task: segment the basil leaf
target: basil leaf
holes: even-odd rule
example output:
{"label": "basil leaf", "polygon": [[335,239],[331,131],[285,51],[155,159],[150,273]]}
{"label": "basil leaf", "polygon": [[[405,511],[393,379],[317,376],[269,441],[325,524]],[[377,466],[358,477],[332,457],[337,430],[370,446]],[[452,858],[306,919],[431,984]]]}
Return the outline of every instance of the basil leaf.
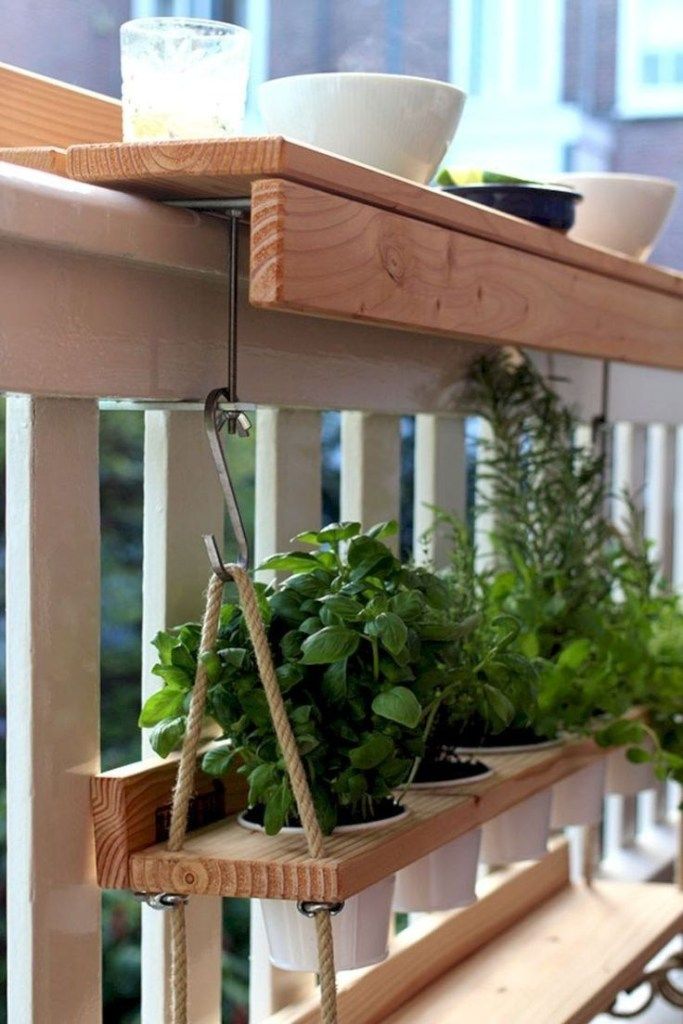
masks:
{"label": "basil leaf", "polygon": [[408,728],[413,729],[417,726],[421,718],[422,710],[419,702],[413,692],[405,687],[398,686],[377,695],[372,702],[372,709],[374,713],[382,717],[398,723]]}
{"label": "basil leaf", "polygon": [[184,715],[175,718],[161,720],[152,730],[149,737],[150,745],[160,757],[165,758],[178,747],[184,735],[186,726],[186,719]]}
{"label": "basil leaf", "polygon": [[224,776],[229,770],[233,762],[238,755],[238,751],[231,747],[224,746],[219,748],[210,750],[205,753],[202,760],[202,770],[207,774],[216,777]]}
{"label": "basil leaf", "polygon": [[303,663],[308,665],[319,664],[330,664],[354,654],[358,647],[360,640],[359,634],[342,626],[327,626],[307,638],[302,645]]}
{"label": "basil leaf", "polygon": [[156,725],[164,719],[177,717],[183,710],[185,691],[171,687],[167,686],[151,695],[145,703],[139,717],[139,727],[151,727]]}
{"label": "basil leaf", "polygon": [[363,770],[373,769],[394,753],[394,744],[390,737],[375,732],[364,743],[357,747],[353,748],[349,751],[349,758],[353,767]]}

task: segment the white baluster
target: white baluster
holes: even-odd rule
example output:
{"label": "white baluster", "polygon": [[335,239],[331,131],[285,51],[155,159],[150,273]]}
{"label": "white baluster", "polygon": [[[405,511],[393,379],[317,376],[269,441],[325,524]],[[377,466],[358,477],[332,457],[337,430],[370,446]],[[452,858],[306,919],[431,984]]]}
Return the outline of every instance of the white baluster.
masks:
{"label": "white baluster", "polygon": [[7,660],[8,917],[9,1021],[13,1024],[96,1024],[101,1021],[101,966],[100,893],[96,885],[90,803],[90,776],[99,770],[100,529],[98,463],[98,409],[91,400],[43,399],[15,396],[7,401]]}
{"label": "white baluster", "polygon": [[[286,409],[260,408],[257,413],[256,436],[256,509],[254,565],[277,551],[289,549],[291,537],[306,529],[316,529],[321,524],[321,423],[319,413]],[[265,930],[258,904],[252,902],[250,941],[250,1024],[259,1024],[277,1010],[313,991],[313,975],[281,971],[270,964]]]}
{"label": "white baluster", "polygon": [[[203,533],[214,532],[222,548],[224,513],[223,499],[205,437],[202,413],[186,411],[145,413],[143,613],[142,639],[143,645],[142,699],[158,688],[160,680],[150,672],[158,654],[150,643],[159,629],[202,617],[203,597],[210,570],[202,539]],[[211,897],[191,897],[187,912],[189,968],[189,1018],[193,1024],[219,1024],[221,1011],[222,900]],[[169,936],[168,915],[142,907],[142,1024],[159,1024],[168,1018]],[[143,737],[143,757],[151,751]]]}
{"label": "white baluster", "polygon": [[[341,441],[342,459],[340,497],[340,520],[360,521],[365,529],[379,522],[393,518],[398,520],[400,512],[400,418],[395,416],[352,411],[343,413],[341,419]],[[398,552],[398,536],[385,540],[389,547]]]}
{"label": "white baluster", "polygon": [[454,514],[464,521],[466,514],[467,492],[467,471],[465,437],[465,419],[460,416],[437,416],[422,414],[415,416],[414,497],[414,525],[413,554],[416,561],[425,561],[439,568],[449,564],[450,538],[441,530],[433,532],[425,542],[422,536],[432,528],[434,514],[432,509],[436,506]]}

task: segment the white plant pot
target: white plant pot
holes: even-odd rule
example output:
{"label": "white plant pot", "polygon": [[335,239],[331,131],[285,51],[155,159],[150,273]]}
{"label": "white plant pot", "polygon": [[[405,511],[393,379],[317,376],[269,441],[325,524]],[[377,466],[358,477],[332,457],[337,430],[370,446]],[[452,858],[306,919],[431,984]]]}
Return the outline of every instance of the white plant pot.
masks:
{"label": "white plant pot", "polygon": [[481,852],[481,861],[489,865],[497,865],[529,860],[538,860],[545,855],[550,826],[550,819],[552,800],[552,789],[547,789],[528,798],[484,825]]}
{"label": "white plant pot", "polygon": [[640,792],[656,788],[657,782],[652,763],[648,762],[636,764],[629,761],[623,748],[609,754],[607,758],[605,793],[609,795],[616,794],[624,796],[633,796]]}
{"label": "white plant pot", "polygon": [[[391,875],[346,900],[341,911],[332,917],[335,963],[336,971],[353,970],[381,962],[387,957],[393,898],[396,875]],[[317,972],[318,966],[315,920],[307,917],[298,910],[296,900],[259,900],[268,941],[271,961],[274,966],[291,971]],[[379,830],[388,827],[406,816],[408,812],[404,809],[402,813],[391,818],[337,827],[333,834]],[[241,814],[237,820],[247,830],[263,832],[263,826],[245,820]],[[303,835],[303,829],[299,827],[285,827],[280,833]]]}
{"label": "white plant pot", "polygon": [[482,830],[478,829],[457,838],[398,872],[394,900],[394,909],[401,912],[419,912],[447,910],[468,905],[476,901],[475,888]]}
{"label": "white plant pot", "polygon": [[[393,874],[347,900],[342,910],[332,918],[335,964],[336,971],[357,969],[380,962],[388,956],[388,944],[395,880]],[[300,913],[295,902],[288,900],[259,900],[269,945],[271,962],[282,970],[316,972],[318,968],[315,921]]]}
{"label": "white plant pot", "polygon": [[579,825],[591,825],[601,821],[606,773],[606,757],[555,784],[552,791],[551,828],[556,829]]}

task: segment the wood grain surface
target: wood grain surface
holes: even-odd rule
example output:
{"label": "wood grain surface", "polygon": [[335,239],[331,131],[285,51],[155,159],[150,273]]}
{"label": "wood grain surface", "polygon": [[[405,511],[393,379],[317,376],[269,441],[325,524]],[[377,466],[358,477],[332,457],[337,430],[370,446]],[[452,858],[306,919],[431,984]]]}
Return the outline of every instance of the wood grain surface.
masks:
{"label": "wood grain surface", "polygon": [[0,147],[66,147],[78,143],[92,143],[111,142],[121,139],[121,103],[117,100],[92,92],[0,62]]}
{"label": "wood grain surface", "polygon": [[281,834],[273,838],[244,829],[232,818],[189,834],[182,851],[170,854],[163,843],[150,844],[143,838],[153,833],[154,811],[161,783],[146,780],[144,769],[136,768],[133,786],[125,775],[108,772],[93,782],[95,827],[98,849],[99,878],[102,887],[121,887],[125,883],[137,889],[230,896],[342,900],[504,811],[606,754],[589,739],[571,741],[556,748],[523,754],[487,756],[497,773],[484,781],[466,787],[409,793],[405,800],[410,815],[382,830],[327,837],[325,859],[316,863],[308,857],[303,837]]}
{"label": "wood grain surface", "polygon": [[446,335],[452,337],[677,368],[683,368],[683,307],[675,276],[661,272],[662,283],[671,280],[671,292],[610,277],[585,268],[569,268],[555,260],[389,212],[349,199],[280,180],[262,180],[253,185],[250,299],[254,306]]}
{"label": "wood grain surface", "polygon": [[66,151],[55,147],[45,146],[36,146],[34,147],[0,147],[0,162],[11,163],[44,171],[66,177]]}
{"label": "wood grain surface", "polygon": [[683,295],[683,274],[670,273],[599,248],[578,243],[556,232],[349,160],[276,136],[227,139],[106,144],[71,147],[67,155],[68,173],[77,179],[159,199],[217,199],[249,195],[252,183],[263,178],[276,177],[304,184],[419,220],[446,227],[571,265]]}

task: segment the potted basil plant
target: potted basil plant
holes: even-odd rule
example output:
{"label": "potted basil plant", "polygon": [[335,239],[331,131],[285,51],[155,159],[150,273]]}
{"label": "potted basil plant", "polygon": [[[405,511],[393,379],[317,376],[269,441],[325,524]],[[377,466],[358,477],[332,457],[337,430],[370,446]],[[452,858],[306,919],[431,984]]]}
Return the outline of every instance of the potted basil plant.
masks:
{"label": "potted basil plant", "polygon": [[[440,684],[440,659],[454,632],[444,609],[444,586],[427,570],[405,568],[382,541],[397,529],[395,523],[380,524],[363,534],[359,523],[341,523],[301,534],[294,540],[310,549],[274,555],[259,567],[289,574],[282,583],[258,587],[260,604],[289,719],[293,727],[323,833],[327,834],[387,828],[408,812],[394,799],[394,791],[407,781],[415,759],[424,752],[423,725]],[[241,609],[229,601],[223,606],[219,636],[214,649],[205,658],[209,681],[207,712],[228,742],[204,754],[203,770],[219,777],[234,768],[245,776],[249,787],[248,808],[239,818],[244,827],[272,834],[300,830],[293,795],[279,750]],[[185,716],[197,656],[198,628],[185,626],[156,637],[161,662],[153,669],[164,681],[164,688],[147,700],[139,723],[152,727],[151,744],[163,757],[182,740]],[[350,899],[333,921],[338,970],[353,969],[382,960],[386,954],[394,879],[389,877]],[[292,901],[264,900],[262,904],[273,963],[288,970],[316,970],[315,923],[300,914]]]}

